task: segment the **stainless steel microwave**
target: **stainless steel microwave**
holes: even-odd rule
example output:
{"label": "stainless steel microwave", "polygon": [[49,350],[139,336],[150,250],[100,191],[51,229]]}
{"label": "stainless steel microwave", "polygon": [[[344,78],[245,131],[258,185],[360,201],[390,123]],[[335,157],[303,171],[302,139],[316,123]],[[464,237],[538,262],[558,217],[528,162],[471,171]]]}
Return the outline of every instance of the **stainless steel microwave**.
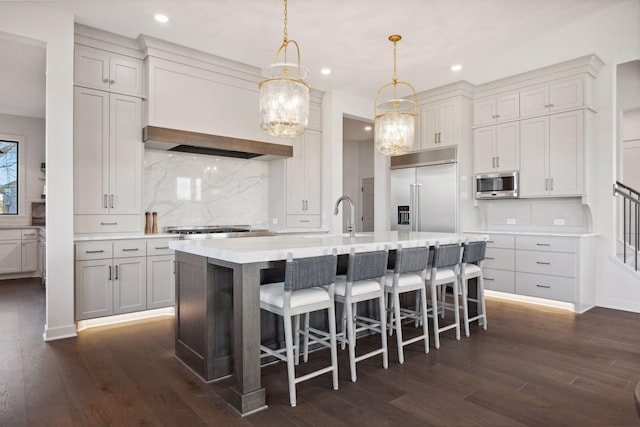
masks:
{"label": "stainless steel microwave", "polygon": [[515,171],[516,172],[508,172],[484,174],[480,174],[476,175],[476,199],[519,198],[519,172]]}

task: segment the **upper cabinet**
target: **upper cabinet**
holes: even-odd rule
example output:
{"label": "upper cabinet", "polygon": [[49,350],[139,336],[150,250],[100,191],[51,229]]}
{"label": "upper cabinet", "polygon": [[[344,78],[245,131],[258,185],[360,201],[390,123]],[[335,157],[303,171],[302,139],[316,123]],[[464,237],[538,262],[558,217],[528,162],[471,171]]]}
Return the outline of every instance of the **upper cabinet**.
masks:
{"label": "upper cabinet", "polygon": [[286,210],[287,216],[286,223],[287,227],[298,228],[313,228],[321,226],[321,169],[321,150],[322,134],[316,131],[308,130],[305,134],[293,140],[293,157],[286,160]]}
{"label": "upper cabinet", "polygon": [[518,119],[520,115],[520,104],[519,102],[520,96],[518,92],[482,98],[473,102],[473,126],[481,126],[509,120]]}
{"label": "upper cabinet", "polygon": [[416,123],[415,142],[412,151],[416,151],[439,147],[455,145],[459,143],[460,127],[460,98],[457,96],[441,100],[427,103],[420,106]]}
{"label": "upper cabinet", "polygon": [[81,45],[75,45],[75,54],[74,81],[77,86],[81,86],[134,96],[143,96],[143,62],[139,59],[125,56]]}
{"label": "upper cabinet", "polygon": [[555,82],[551,84],[540,86],[520,92],[520,117],[526,117],[555,112],[581,107],[585,105],[585,79],[581,77],[572,79]]}
{"label": "upper cabinet", "polygon": [[520,123],[516,121],[498,125],[481,127],[474,129],[473,142],[474,169],[475,173],[486,173],[510,171],[517,171],[520,167]]}
{"label": "upper cabinet", "polygon": [[142,195],[142,164],[143,148],[141,131],[142,125],[141,99],[97,90],[76,87],[74,94],[74,199],[75,233],[137,231],[141,228]]}

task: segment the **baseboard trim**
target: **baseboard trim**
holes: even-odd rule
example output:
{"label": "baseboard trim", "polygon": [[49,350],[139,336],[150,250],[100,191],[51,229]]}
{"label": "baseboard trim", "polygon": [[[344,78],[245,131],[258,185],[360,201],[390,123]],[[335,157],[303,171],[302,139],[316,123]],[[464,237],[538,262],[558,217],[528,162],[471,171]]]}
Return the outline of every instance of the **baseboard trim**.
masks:
{"label": "baseboard trim", "polygon": [[44,341],[51,341],[56,340],[77,337],[76,326],[77,325],[73,324],[71,325],[54,328],[49,328],[46,324],[45,326],[43,336]]}
{"label": "baseboard trim", "polygon": [[166,307],[162,308],[142,311],[117,315],[103,317],[91,319],[81,320],[77,322],[77,331],[79,332],[89,328],[113,325],[117,324],[164,316],[175,316],[175,307]]}

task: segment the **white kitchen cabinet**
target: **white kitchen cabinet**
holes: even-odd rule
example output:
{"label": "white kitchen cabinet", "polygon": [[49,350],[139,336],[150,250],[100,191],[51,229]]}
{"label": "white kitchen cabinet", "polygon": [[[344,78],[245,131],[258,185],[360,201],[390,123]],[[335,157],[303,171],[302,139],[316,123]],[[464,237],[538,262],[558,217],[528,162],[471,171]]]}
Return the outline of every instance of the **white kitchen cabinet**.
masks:
{"label": "white kitchen cabinet", "polygon": [[474,173],[487,173],[507,171],[517,171],[520,167],[520,125],[518,121],[496,125],[483,127],[474,129],[473,139]]}
{"label": "white kitchen cabinet", "polygon": [[520,92],[520,117],[526,117],[577,108],[584,106],[585,100],[585,82],[584,78],[571,79],[555,82],[554,83],[525,90]]}
{"label": "white kitchen cabinet", "polygon": [[511,120],[518,119],[520,115],[519,93],[516,92],[483,98],[473,102],[473,126],[481,126]]}
{"label": "white kitchen cabinet", "polygon": [[21,263],[22,250],[21,229],[5,229],[0,231],[0,274],[20,273],[22,270],[22,261]]}
{"label": "white kitchen cabinet", "polygon": [[426,104],[420,107],[418,120],[420,128],[417,134],[419,137],[414,144],[413,150],[427,149],[458,144],[459,139],[460,115],[460,101],[458,97],[453,97],[438,101]]}
{"label": "white kitchen cabinet", "polygon": [[75,87],[74,122],[74,208],[76,233],[138,231],[141,226],[143,144],[141,131],[142,127],[141,99],[90,89]]}
{"label": "white kitchen cabinet", "polygon": [[105,316],[113,314],[113,303],[112,258],[106,259],[98,259],[92,260],[76,261],[75,274],[75,289],[76,309],[75,318],[79,320]]}
{"label": "white kitchen cabinet", "polygon": [[174,262],[175,260],[174,251],[169,248],[167,240],[152,239],[147,241],[147,309],[152,309],[171,306],[175,305],[175,273]]}
{"label": "white kitchen cabinet", "polygon": [[113,313],[118,314],[144,310],[147,302],[146,289],[147,278],[146,257],[114,258],[113,265],[114,269],[113,290]]}
{"label": "white kitchen cabinet", "polygon": [[133,96],[143,97],[143,65],[142,60],[76,44],[75,48],[74,81],[76,85]]}
{"label": "white kitchen cabinet", "polygon": [[21,272],[32,272],[38,270],[38,233],[37,229],[23,229],[21,232],[22,237],[21,248]]}
{"label": "white kitchen cabinet", "polygon": [[293,157],[286,160],[286,189],[287,227],[318,227],[320,223],[321,199],[321,176],[322,170],[321,166],[322,133],[314,131],[307,131],[303,136],[293,139]]}
{"label": "white kitchen cabinet", "polygon": [[527,161],[521,163],[520,174],[520,197],[573,196],[582,196],[584,191],[584,110],[573,111],[528,119],[520,122],[521,157]]}
{"label": "white kitchen cabinet", "polygon": [[491,235],[487,243],[485,258],[483,265],[483,275],[486,289],[511,293],[515,293],[515,271],[514,236],[510,235]]}

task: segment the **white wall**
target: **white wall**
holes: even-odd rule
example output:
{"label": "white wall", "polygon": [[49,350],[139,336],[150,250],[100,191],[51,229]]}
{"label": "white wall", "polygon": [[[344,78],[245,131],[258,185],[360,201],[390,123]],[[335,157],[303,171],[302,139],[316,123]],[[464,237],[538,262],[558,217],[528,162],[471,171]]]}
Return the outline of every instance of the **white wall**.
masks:
{"label": "white wall", "polygon": [[18,216],[10,215],[4,215],[0,216],[0,226],[14,226],[31,225],[31,202],[42,202],[41,195],[44,183],[41,179],[45,178],[40,169],[41,163],[45,161],[45,120],[41,119],[4,114],[0,114],[0,134],[7,134],[23,136],[25,141],[22,154],[25,156],[25,173],[26,189],[24,195],[23,200],[19,201],[22,210]]}
{"label": "white wall", "polygon": [[[343,141],[344,145],[343,156],[343,195],[349,196],[355,204],[355,217],[356,231],[362,231],[362,222],[360,219],[363,214],[363,204],[361,188],[363,178],[374,178],[374,149],[373,140],[367,141]],[[343,214],[343,227],[342,231],[345,232],[349,221],[349,210],[340,208]]]}
{"label": "white wall", "polygon": [[47,198],[47,263],[48,281],[46,301],[47,309],[44,336],[47,340],[75,336],[74,313],[73,204],[73,64],[74,22],[73,15],[22,3],[4,3],[0,4],[0,32],[40,41],[45,44],[47,49],[46,70],[46,154],[48,191]]}

